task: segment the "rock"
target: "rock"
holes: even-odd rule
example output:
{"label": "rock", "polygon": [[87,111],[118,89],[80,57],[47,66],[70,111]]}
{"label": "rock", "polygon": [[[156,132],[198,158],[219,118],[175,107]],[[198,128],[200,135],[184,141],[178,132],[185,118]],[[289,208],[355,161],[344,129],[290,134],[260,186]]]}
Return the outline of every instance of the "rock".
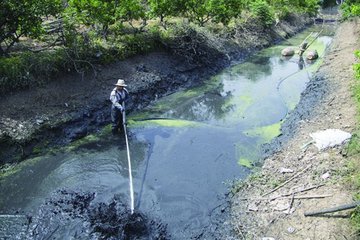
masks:
{"label": "rock", "polygon": [[311,51],[308,51],[306,58],[309,60],[314,60],[318,58],[319,56],[318,57],[318,52],[315,50]]}
{"label": "rock", "polygon": [[249,212],[250,211],[254,211],[255,212],[259,210],[256,204],[257,203],[250,203],[248,207]]}
{"label": "rock", "polygon": [[281,51],[281,55],[284,56],[293,56],[295,53],[294,49],[292,47],[288,47],[286,48]]}
{"label": "rock", "polygon": [[327,172],[321,176],[322,180],[323,178],[324,180],[329,178],[330,177],[330,173],[328,172]]}
{"label": "rock", "polygon": [[43,124],[44,122],[44,120],[40,119],[36,119],[36,124],[39,125]]}
{"label": "rock", "polygon": [[288,233],[294,233],[295,232],[295,228],[291,227],[290,226],[287,230]]}

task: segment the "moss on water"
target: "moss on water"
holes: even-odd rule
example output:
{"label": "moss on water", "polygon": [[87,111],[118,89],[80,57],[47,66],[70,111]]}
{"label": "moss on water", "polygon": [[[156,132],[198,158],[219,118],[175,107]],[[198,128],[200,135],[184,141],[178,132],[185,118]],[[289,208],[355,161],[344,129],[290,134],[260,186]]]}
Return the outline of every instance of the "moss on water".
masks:
{"label": "moss on water", "polygon": [[149,119],[151,120],[146,120],[140,121],[132,120],[128,121],[128,125],[131,127],[142,127],[153,126],[172,127],[192,127],[199,126],[202,124],[197,122],[184,120],[174,119]]}
{"label": "moss on water", "polygon": [[253,165],[251,160],[244,158],[240,158],[238,162],[239,165],[252,169],[250,168],[253,168]]}
{"label": "moss on water", "polygon": [[240,142],[235,144],[235,158],[238,159],[238,164],[245,167],[249,168],[253,168],[255,164],[254,164],[259,158],[259,149],[257,145],[256,144],[252,144],[250,145],[247,143]]}
{"label": "moss on water", "polygon": [[23,161],[17,164],[9,165],[5,167],[0,170],[0,181],[4,180],[3,179],[13,175],[21,171],[22,169],[31,167],[32,166],[33,166],[39,162],[44,158],[42,157],[34,157],[36,158],[29,159],[25,161]]}
{"label": "moss on water", "polygon": [[282,122],[279,122],[274,124],[260,127],[246,131],[245,134],[249,136],[256,137],[261,137],[262,141],[263,139],[262,143],[267,143],[271,141],[274,138],[280,135],[281,133],[281,126]]}

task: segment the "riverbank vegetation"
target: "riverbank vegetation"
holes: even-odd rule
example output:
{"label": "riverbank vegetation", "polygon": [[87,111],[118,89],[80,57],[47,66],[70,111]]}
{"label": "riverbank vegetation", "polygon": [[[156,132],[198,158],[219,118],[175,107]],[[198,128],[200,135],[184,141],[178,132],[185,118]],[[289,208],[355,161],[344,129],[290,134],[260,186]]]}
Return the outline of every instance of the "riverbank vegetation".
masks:
{"label": "riverbank vegetation", "polygon": [[[353,189],[354,195],[355,200],[360,201],[360,165],[359,161],[360,157],[360,128],[359,130],[360,122],[360,67],[360,63],[356,63],[354,67],[356,82],[353,90],[357,106],[358,117],[357,118],[358,126],[356,131],[353,135],[348,147],[347,152],[348,157],[350,158],[348,166],[348,171],[346,175],[347,182],[351,189]],[[352,222],[355,226],[356,230],[360,232],[360,207],[357,207],[352,216]],[[358,49],[355,53],[356,58],[360,61],[360,52]]]}
{"label": "riverbank vegetation", "polygon": [[[293,14],[308,14],[315,17],[319,7],[317,0],[295,1],[286,1],[258,0],[254,1],[234,0],[204,0],[200,1],[188,0],[151,0],[145,1],[135,0],[119,1],[115,0],[107,1],[96,0],[86,1],[81,0],[55,1],[18,1],[10,0],[1,2],[0,51],[0,89],[2,94],[32,86],[38,86],[52,80],[58,74],[75,71],[82,74],[87,71],[96,71],[96,64],[105,64],[159,48],[170,48],[177,54],[185,54],[189,61],[196,61],[192,55],[196,51],[193,45],[188,46],[186,50],[173,47],[182,43],[189,45],[189,41],[193,41],[196,36],[200,37],[198,45],[211,34],[214,40],[223,39],[240,44],[234,40],[238,32],[247,30],[242,26],[255,22],[265,28],[271,26],[276,25],[279,21],[291,18]],[[215,48],[222,48],[218,46],[211,46]]]}
{"label": "riverbank vegetation", "polygon": [[[354,67],[355,76],[357,80],[353,89],[358,111],[358,130],[354,133],[347,150],[347,153],[350,158],[348,169],[348,173],[346,177],[348,180],[349,185],[353,189],[354,193],[354,197],[356,200],[360,200],[360,165],[359,161],[360,155],[360,128],[359,130],[360,122],[360,63],[356,63]],[[360,0],[351,0],[345,2],[342,6],[342,15],[343,19],[359,18],[360,14]],[[360,206],[355,211],[352,216],[352,221],[355,226],[357,231],[360,231]],[[354,53],[358,61],[360,61],[360,50],[358,50]]]}

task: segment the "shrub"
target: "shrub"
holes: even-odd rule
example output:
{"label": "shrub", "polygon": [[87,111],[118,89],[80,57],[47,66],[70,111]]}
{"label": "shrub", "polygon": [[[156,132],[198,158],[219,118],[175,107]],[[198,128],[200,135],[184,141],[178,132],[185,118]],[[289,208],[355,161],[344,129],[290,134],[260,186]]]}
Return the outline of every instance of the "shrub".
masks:
{"label": "shrub", "polygon": [[65,54],[63,50],[56,50],[49,52],[42,52],[38,53],[26,52],[13,56],[9,57],[4,57],[0,58],[0,75],[2,76],[0,79],[0,89],[1,93],[23,88],[27,88],[31,86],[37,86],[41,85],[46,81],[50,79],[60,71],[66,69],[68,65]]}

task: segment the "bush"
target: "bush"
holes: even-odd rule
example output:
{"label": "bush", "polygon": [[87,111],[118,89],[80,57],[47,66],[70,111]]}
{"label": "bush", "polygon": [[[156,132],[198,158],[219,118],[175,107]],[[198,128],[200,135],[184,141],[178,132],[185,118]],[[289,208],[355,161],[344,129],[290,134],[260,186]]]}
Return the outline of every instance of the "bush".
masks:
{"label": "bush", "polygon": [[360,16],[360,5],[359,3],[355,4],[350,3],[346,2],[341,5],[342,13],[342,18],[345,20],[354,17]]}
{"label": "bush", "polygon": [[0,75],[2,76],[0,79],[0,92],[3,93],[19,89],[42,85],[45,82],[50,80],[55,75],[60,71],[68,68],[69,64],[66,60],[65,54],[63,50],[57,50],[49,52],[42,52],[38,53],[26,52],[13,56],[7,58],[5,57],[0,58]]}

